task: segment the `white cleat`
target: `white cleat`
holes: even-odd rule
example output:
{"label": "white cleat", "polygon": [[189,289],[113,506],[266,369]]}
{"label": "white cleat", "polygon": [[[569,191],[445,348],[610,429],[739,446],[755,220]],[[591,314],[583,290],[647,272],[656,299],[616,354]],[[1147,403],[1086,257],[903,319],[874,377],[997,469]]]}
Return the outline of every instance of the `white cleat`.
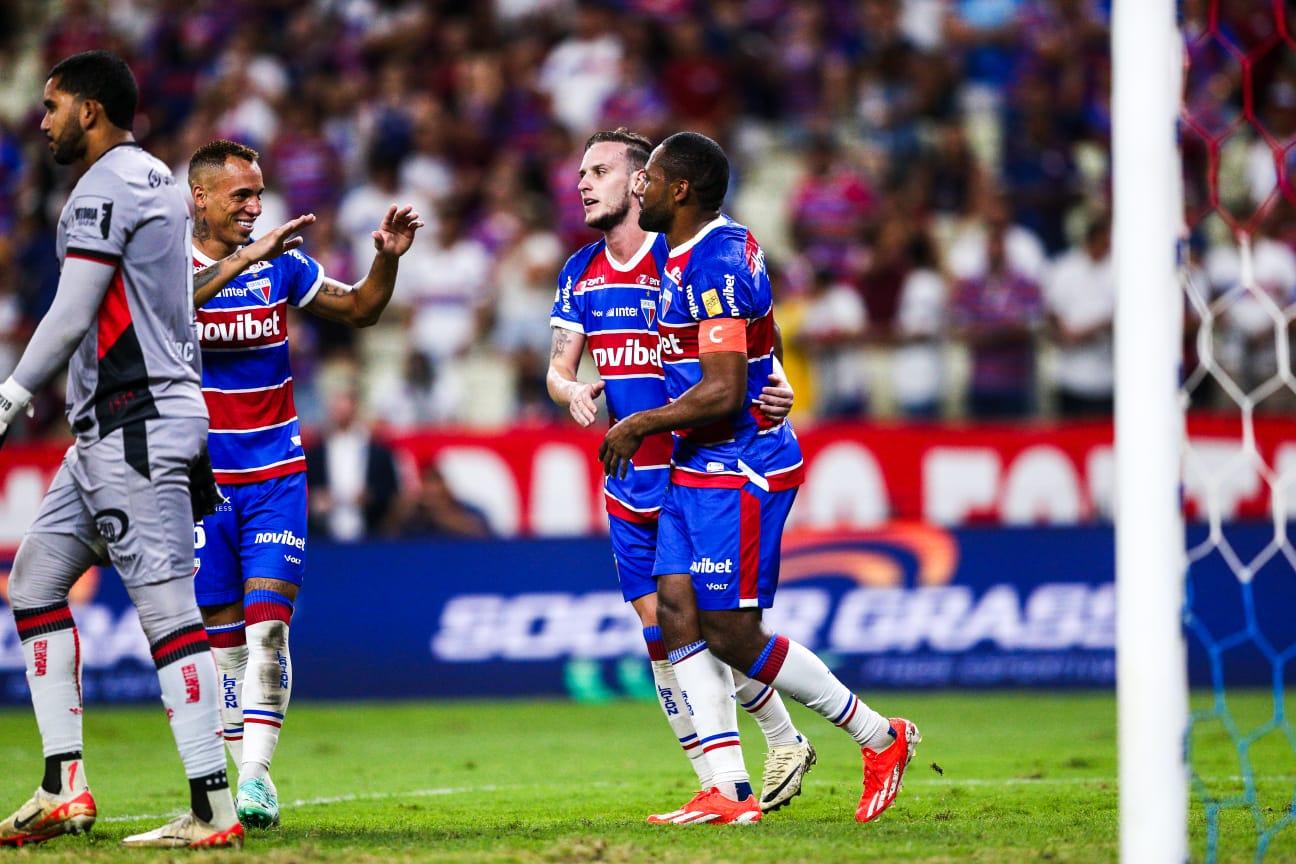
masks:
{"label": "white cleat", "polygon": [[197,817],[193,812],[189,811],[158,828],[151,831],[126,837],[121,841],[124,846],[135,848],[218,848],[223,847],[242,848],[244,839],[244,831],[242,825],[236,821],[232,826],[220,829]]}
{"label": "white cleat", "polygon": [[763,773],[760,803],[762,811],[768,813],[779,809],[790,803],[791,799],[801,793],[804,775],[816,764],[817,756],[815,748],[803,735],[800,743],[770,748],[766,755]]}
{"label": "white cleat", "polygon": [[77,834],[89,832],[95,821],[97,813],[94,799],[88,789],[66,796],[54,795],[39,787],[31,798],[0,824],[0,846],[21,846],[45,841],[64,834]]}

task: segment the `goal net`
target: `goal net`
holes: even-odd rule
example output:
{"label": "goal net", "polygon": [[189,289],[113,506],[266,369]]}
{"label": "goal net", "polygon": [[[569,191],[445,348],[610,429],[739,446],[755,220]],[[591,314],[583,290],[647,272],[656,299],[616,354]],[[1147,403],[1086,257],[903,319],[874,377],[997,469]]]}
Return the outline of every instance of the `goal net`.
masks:
{"label": "goal net", "polygon": [[[1296,5],[1281,0],[1116,0],[1113,27],[1116,250],[1120,298],[1117,317],[1118,661],[1122,858],[1127,861],[1296,860],[1296,731],[1289,717],[1286,686],[1296,670],[1296,554],[1286,522],[1296,511],[1296,452],[1287,441],[1296,425],[1296,384],[1290,354],[1296,287]],[[1174,115],[1171,153],[1164,152],[1166,82]],[[1173,288],[1164,292],[1169,266]]]}

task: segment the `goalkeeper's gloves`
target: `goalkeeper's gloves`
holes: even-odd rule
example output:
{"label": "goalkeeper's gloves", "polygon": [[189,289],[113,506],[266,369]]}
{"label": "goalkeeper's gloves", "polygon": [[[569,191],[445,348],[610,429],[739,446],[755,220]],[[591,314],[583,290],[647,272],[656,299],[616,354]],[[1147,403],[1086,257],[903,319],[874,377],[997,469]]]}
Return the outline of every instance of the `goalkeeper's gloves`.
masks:
{"label": "goalkeeper's gloves", "polygon": [[12,422],[17,418],[20,413],[25,413],[29,417],[34,416],[34,409],[31,404],[32,393],[17,382],[11,375],[7,380],[0,384],[0,447],[2,445]]}

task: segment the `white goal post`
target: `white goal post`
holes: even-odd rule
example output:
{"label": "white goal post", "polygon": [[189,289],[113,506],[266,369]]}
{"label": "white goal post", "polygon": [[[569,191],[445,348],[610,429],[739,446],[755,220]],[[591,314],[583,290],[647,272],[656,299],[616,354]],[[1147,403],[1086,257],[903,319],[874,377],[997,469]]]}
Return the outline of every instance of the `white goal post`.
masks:
{"label": "white goal post", "polygon": [[1176,29],[1174,0],[1115,0],[1112,19],[1113,111],[1114,256],[1117,287],[1115,324],[1116,552],[1118,736],[1121,859],[1128,864],[1187,861],[1188,770],[1184,760],[1188,710],[1186,655],[1182,627],[1186,557],[1179,495],[1184,419],[1179,396],[1179,369],[1182,353],[1183,302],[1176,269],[1176,246],[1183,218],[1180,160],[1175,129],[1181,96],[1182,44]]}

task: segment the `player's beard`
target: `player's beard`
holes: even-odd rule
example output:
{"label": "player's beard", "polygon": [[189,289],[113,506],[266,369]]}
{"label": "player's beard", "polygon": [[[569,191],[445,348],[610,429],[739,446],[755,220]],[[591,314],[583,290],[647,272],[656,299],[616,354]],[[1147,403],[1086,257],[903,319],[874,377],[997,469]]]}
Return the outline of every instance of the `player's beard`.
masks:
{"label": "player's beard", "polygon": [[667,231],[671,224],[671,213],[667,207],[657,208],[650,208],[647,202],[641,202],[641,208],[638,219],[639,227],[644,231],[661,233]]}
{"label": "player's beard", "polygon": [[85,133],[78,120],[74,118],[67,123],[53,141],[52,154],[54,161],[60,165],[67,165],[72,164],[80,160],[86,152]]}
{"label": "player's beard", "polygon": [[615,228],[623,222],[630,209],[630,196],[627,192],[619,204],[609,210],[602,215],[596,217],[592,220],[587,220],[587,226],[601,232],[606,232]]}

